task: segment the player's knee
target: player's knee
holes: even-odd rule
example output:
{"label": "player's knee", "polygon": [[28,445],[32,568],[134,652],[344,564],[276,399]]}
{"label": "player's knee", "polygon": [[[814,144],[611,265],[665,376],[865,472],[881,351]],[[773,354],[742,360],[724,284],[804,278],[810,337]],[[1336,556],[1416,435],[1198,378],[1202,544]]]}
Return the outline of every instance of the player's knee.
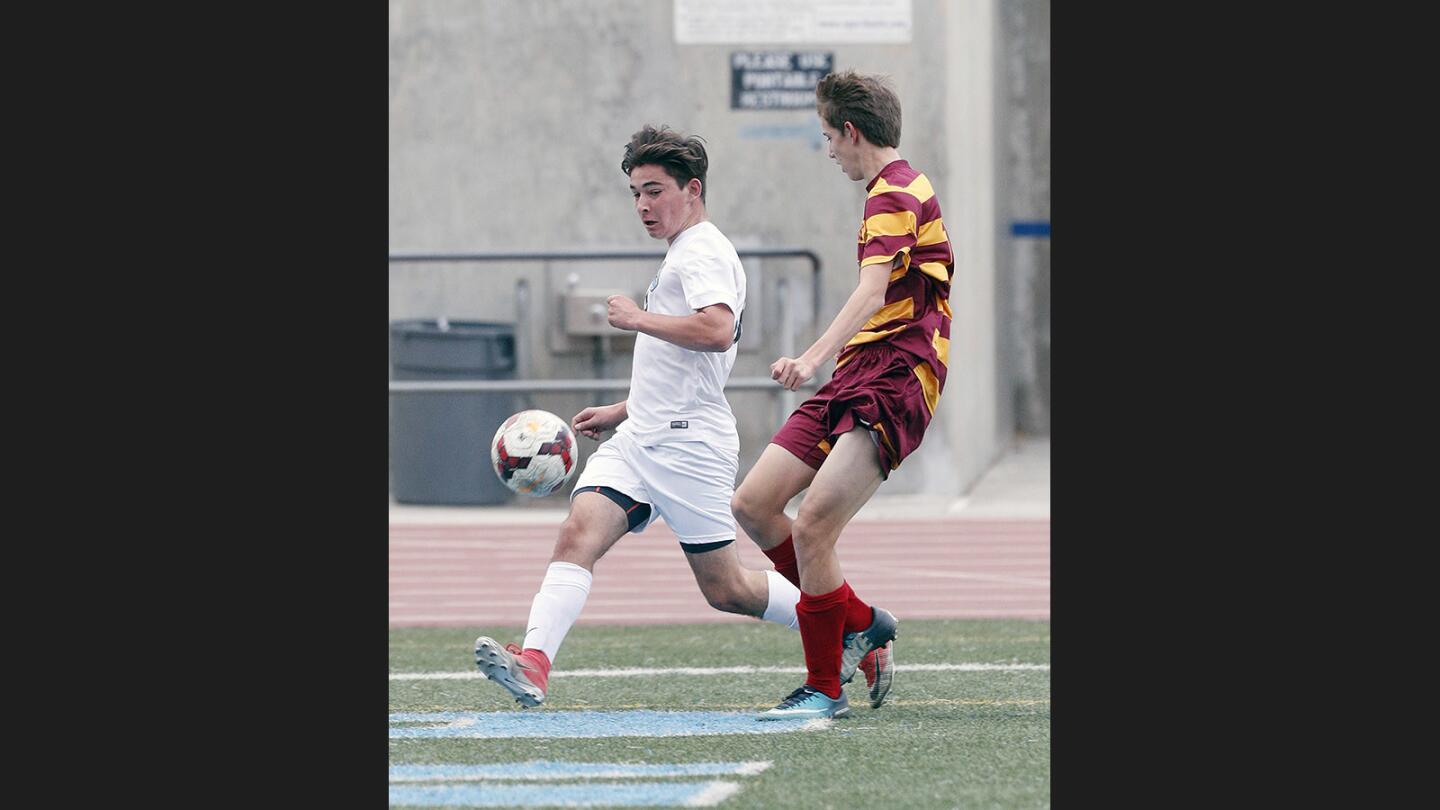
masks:
{"label": "player's knee", "polygon": [[733,613],[745,613],[744,601],[740,592],[739,585],[723,577],[707,577],[697,582],[708,604],[713,608],[722,612]]}
{"label": "player's knee", "polygon": [[830,522],[802,507],[791,527],[791,533],[797,558],[803,570],[805,563],[812,555],[823,553],[831,544],[830,537],[834,530]]}
{"label": "player's knee", "polygon": [[707,602],[713,608],[719,611],[728,613],[743,614],[748,612],[739,594],[732,589],[721,587],[716,587],[704,591]]}
{"label": "player's knee", "polygon": [[771,516],[772,509],[770,505],[756,487],[747,487],[742,485],[731,498],[731,511],[739,522],[746,526],[753,526]]}
{"label": "player's knee", "polygon": [[753,508],[747,492],[743,488],[736,491],[731,500],[730,506],[732,513],[738,521],[744,524],[750,524],[753,520]]}
{"label": "player's knee", "polygon": [[600,556],[598,552],[599,544],[585,526],[572,515],[562,523],[552,556],[552,561],[568,562],[590,568]]}

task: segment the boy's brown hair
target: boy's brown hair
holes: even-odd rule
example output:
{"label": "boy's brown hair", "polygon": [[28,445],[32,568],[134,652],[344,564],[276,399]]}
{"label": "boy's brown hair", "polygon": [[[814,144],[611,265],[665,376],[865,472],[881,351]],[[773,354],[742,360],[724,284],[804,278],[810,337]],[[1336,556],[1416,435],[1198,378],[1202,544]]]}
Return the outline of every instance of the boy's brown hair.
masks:
{"label": "boy's brown hair", "polygon": [[832,129],[843,131],[843,124],[849,120],[872,145],[883,147],[899,147],[901,131],[901,107],[897,95],[885,77],[858,73],[852,70],[839,73],[829,73],[816,85],[817,113]]}
{"label": "boy's brown hair", "polygon": [[621,166],[622,172],[629,176],[635,167],[643,165],[659,165],[683,189],[693,177],[701,182],[700,196],[703,203],[707,189],[706,176],[708,168],[708,159],[703,141],[699,136],[686,136],[663,125],[658,128],[646,124],[642,129],[634,134],[626,147]]}

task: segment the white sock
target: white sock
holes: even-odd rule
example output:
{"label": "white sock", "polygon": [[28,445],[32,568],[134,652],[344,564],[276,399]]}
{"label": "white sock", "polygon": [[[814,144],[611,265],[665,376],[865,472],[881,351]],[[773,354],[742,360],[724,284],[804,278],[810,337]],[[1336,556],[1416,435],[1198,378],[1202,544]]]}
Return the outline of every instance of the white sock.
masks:
{"label": "white sock", "polygon": [[766,570],[769,588],[768,605],[762,617],[763,620],[776,623],[798,631],[798,621],[796,607],[801,595],[800,590],[781,574],[773,570]]}
{"label": "white sock", "polygon": [[587,599],[592,581],[591,572],[575,564],[564,562],[552,562],[548,567],[539,591],[533,600],[522,647],[541,649],[553,666],[559,648],[570,628],[578,617]]}

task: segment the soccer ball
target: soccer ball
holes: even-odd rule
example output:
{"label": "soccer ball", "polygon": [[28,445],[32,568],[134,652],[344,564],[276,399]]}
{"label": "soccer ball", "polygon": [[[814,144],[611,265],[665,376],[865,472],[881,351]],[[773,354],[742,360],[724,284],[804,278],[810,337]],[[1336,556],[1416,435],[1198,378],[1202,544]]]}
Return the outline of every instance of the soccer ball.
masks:
{"label": "soccer ball", "polygon": [[549,495],[567,482],[576,469],[576,442],[574,433],[568,424],[555,414],[541,410],[526,410],[508,417],[495,433],[491,447],[491,463],[502,483],[517,494],[538,497]]}

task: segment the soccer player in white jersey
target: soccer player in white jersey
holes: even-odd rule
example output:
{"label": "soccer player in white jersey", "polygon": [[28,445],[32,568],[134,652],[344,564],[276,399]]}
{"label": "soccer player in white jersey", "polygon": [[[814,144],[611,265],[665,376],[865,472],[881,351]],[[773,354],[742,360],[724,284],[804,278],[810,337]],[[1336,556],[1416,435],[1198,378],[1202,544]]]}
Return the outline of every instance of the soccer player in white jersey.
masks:
{"label": "soccer player in white jersey", "polygon": [[549,673],[561,644],[588,597],[595,563],[627,532],[641,532],[660,515],[678,538],[704,597],[717,610],[753,616],[797,630],[798,588],[776,572],[746,569],[739,562],[731,503],[738,466],[738,437],[733,416],[723,390],[735,360],[746,293],[745,273],[733,245],[708,219],[705,205],[707,154],[701,139],[648,125],[632,136],[622,160],[638,216],[649,235],[670,244],[664,262],[649,286],[643,308],[620,294],[607,299],[610,325],[636,332],[629,398],[618,403],[584,408],[571,422],[576,431],[594,440],[613,428],[616,433],[590,456],[572,494],[569,515],[562,525],[550,562],[532,606],[522,647],[481,636],[475,643],[476,667],[530,708],[545,699]]}

